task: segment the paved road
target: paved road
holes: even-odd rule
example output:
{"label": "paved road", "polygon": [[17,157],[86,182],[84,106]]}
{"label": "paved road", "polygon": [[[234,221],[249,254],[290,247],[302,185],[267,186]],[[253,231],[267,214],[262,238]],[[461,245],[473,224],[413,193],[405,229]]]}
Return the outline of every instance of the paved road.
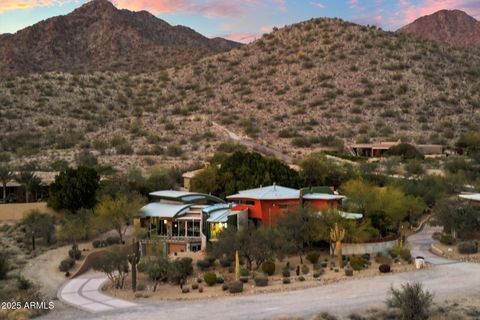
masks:
{"label": "paved road", "polygon": [[365,310],[370,307],[383,307],[386,294],[391,285],[397,286],[408,281],[415,281],[422,282],[426,288],[435,293],[437,299],[467,298],[480,300],[480,268],[479,264],[463,263],[455,263],[429,255],[428,248],[434,228],[426,227],[421,233],[411,237],[409,241],[415,255],[423,255],[433,266],[417,272],[382,275],[377,277],[351,280],[309,289],[252,296],[244,296],[194,301],[154,301],[142,300],[142,305],[136,307],[99,314],[86,313],[76,310],[67,310],[48,314],[44,319],[84,319],[107,320],[111,319],[126,320],[143,320],[156,319],[160,320],[193,319],[200,320],[223,319],[273,319],[283,316],[308,317],[326,311],[339,315],[347,315],[352,312]]}
{"label": "paved road", "polygon": [[108,296],[101,293],[100,290],[102,286],[108,279],[104,274],[94,272],[90,272],[68,281],[58,290],[57,297],[63,302],[83,310],[94,313],[98,312],[102,312],[134,307],[138,306],[138,304]]}

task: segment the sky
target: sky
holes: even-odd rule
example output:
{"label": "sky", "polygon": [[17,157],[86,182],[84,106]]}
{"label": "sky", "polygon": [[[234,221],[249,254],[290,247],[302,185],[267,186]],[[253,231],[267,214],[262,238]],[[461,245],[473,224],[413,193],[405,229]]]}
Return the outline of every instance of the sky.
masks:
{"label": "sky", "polygon": [[[273,27],[280,27],[313,18],[322,17],[336,17],[357,23],[375,25],[387,30],[395,30],[421,16],[433,13],[442,9],[460,9],[480,20],[480,0],[110,0],[119,8],[137,11],[146,10],[173,25],[185,25],[209,37],[214,37],[218,36],[241,42],[247,43],[257,38],[262,34],[271,31]],[[89,0],[0,0],[0,33],[12,33],[49,17],[66,14]]]}

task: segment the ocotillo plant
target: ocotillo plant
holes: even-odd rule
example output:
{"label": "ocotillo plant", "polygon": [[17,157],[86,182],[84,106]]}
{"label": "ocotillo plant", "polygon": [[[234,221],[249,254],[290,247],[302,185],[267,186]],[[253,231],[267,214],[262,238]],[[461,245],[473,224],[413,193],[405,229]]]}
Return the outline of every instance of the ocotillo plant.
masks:
{"label": "ocotillo plant", "polygon": [[139,242],[134,240],[133,239],[132,252],[128,255],[128,259],[131,265],[132,273],[131,271],[132,277],[132,291],[136,293],[137,281],[137,265],[140,261],[140,257]]}
{"label": "ocotillo plant", "polygon": [[337,255],[339,263],[339,268],[343,268],[342,244],[343,239],[344,241],[345,233],[345,229],[339,227],[337,223],[335,223],[334,227],[331,229],[330,234],[330,238],[332,242],[335,242],[335,251]]}

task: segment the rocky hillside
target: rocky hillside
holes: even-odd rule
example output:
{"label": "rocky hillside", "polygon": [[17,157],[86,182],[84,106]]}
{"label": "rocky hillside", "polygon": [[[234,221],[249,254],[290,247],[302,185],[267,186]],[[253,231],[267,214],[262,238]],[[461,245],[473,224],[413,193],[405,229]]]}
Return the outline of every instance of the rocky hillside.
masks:
{"label": "rocky hillside", "polygon": [[442,10],[433,14],[422,17],[398,30],[398,32],[406,33],[416,35],[428,39],[436,41],[460,48],[480,48],[480,22],[463,11],[457,10]]}
{"label": "rocky hillside", "polygon": [[103,70],[119,71],[150,72],[161,68],[175,66],[195,61],[202,57],[234,48],[240,44],[222,39],[209,39],[189,28],[182,26],[173,26],[145,11],[135,12],[116,9],[108,0],[93,0],[67,15],[51,18],[19,31],[12,35],[8,34],[0,36],[0,75],[49,71],[87,72]]}
{"label": "rocky hillside", "polygon": [[100,72],[83,75],[52,73],[0,80],[0,143],[3,158],[26,160],[35,159],[46,166],[56,159],[65,158],[71,162],[82,149],[98,154],[102,162],[123,168],[133,165],[146,166],[161,163],[178,163],[204,159],[212,154],[218,144],[231,138],[247,137],[260,144],[270,146],[294,157],[342,141],[407,140],[419,143],[450,143],[463,131],[478,127],[480,123],[480,56],[474,52],[446,47],[401,33],[393,33],[332,19],[314,19],[277,30],[248,45],[179,68],[141,74],[131,74],[124,72]]}

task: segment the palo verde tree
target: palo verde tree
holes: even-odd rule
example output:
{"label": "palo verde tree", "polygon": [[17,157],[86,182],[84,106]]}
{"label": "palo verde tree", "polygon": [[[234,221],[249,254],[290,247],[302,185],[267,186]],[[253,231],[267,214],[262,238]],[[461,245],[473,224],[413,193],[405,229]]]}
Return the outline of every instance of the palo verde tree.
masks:
{"label": "palo verde tree", "polygon": [[62,172],[56,177],[54,182],[50,187],[50,192],[48,202],[49,206],[56,210],[67,210],[74,213],[81,208],[92,209],[96,203],[96,192],[99,186],[99,182],[100,178],[95,169],[86,167],[78,167],[77,169],[69,168]]}
{"label": "palo verde tree", "polygon": [[125,279],[127,275],[129,270],[128,261],[128,256],[125,248],[115,247],[110,249],[93,261],[92,268],[96,271],[102,272],[106,274],[116,289],[121,289],[124,287]]}
{"label": "palo verde tree", "polygon": [[455,237],[462,239],[464,239],[470,234],[480,231],[480,208],[472,205],[465,201],[454,198],[448,198],[439,202],[433,210],[435,212],[434,219],[434,223],[443,226],[445,232],[450,233]]}
{"label": "palo verde tree", "polygon": [[136,194],[130,195],[122,194],[116,197],[106,196],[103,197],[95,208],[96,217],[99,224],[106,229],[114,229],[118,234],[122,242],[128,224],[132,220],[134,216],[144,204],[144,200],[140,195]]}
{"label": "palo verde tree", "polygon": [[26,236],[31,239],[32,250],[36,250],[36,241],[37,237],[42,237],[45,244],[50,245],[53,241],[53,236],[55,228],[52,216],[46,213],[42,213],[38,210],[32,210],[22,219],[21,224],[25,226]]}

